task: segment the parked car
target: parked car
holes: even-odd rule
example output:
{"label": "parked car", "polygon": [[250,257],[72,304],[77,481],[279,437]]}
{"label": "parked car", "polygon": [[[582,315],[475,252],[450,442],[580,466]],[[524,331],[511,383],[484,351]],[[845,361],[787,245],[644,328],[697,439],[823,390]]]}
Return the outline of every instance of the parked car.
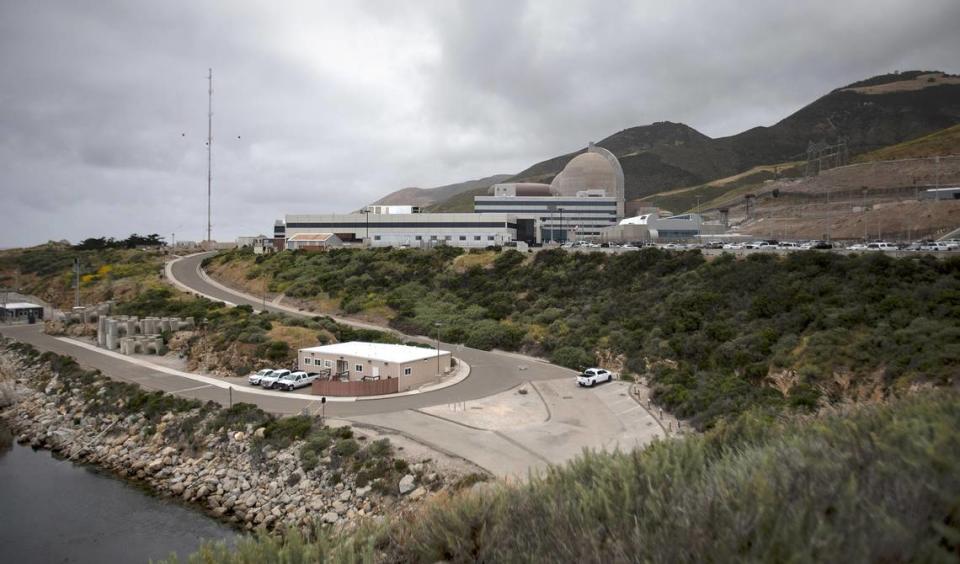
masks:
{"label": "parked car", "polygon": [[760,240],[756,241],[753,241],[745,245],[744,248],[748,249],[761,250],[773,250],[778,248],[778,242],[774,240]]}
{"label": "parked car", "polygon": [[288,374],[279,379],[276,383],[276,387],[283,390],[289,391],[310,385],[317,378],[317,374],[311,374],[301,371],[296,371]]}
{"label": "parked car", "polygon": [[740,250],[744,248],[744,245],[741,243],[725,243],[722,248],[726,250]]}
{"label": "parked car", "polygon": [[591,387],[600,382],[608,382],[613,379],[613,375],[610,371],[600,368],[587,368],[582,374],[577,377],[577,384],[582,387]]}
{"label": "parked car", "polygon": [[248,376],[248,380],[249,384],[255,386],[259,386],[263,377],[270,375],[274,370],[272,369],[263,369],[259,371]]}
{"label": "parked car", "polygon": [[798,250],[802,248],[800,244],[795,242],[783,241],[778,243],[778,248],[782,250]]}
{"label": "parked car", "polygon": [[625,250],[639,250],[639,247],[633,245],[629,243],[626,243],[622,245],[621,244],[620,249]]}
{"label": "parked car", "polygon": [[832,243],[825,241],[814,241],[811,247],[812,249],[821,250],[829,250],[834,248],[834,245]]}
{"label": "parked car", "polygon": [[863,251],[867,250],[867,245],[863,243],[857,243],[847,247],[847,250],[856,251]]}
{"label": "parked car", "polygon": [[947,243],[943,242],[929,242],[924,244],[920,248],[920,250],[925,251],[932,251],[939,252],[953,250]]}
{"label": "parked car", "polygon": [[290,370],[283,369],[272,371],[269,375],[263,376],[260,381],[261,388],[272,389],[276,387],[277,382],[282,378],[290,374]]}
{"label": "parked car", "polygon": [[899,250],[897,246],[891,243],[883,242],[873,242],[868,244],[867,245],[867,250],[872,251],[895,251]]}

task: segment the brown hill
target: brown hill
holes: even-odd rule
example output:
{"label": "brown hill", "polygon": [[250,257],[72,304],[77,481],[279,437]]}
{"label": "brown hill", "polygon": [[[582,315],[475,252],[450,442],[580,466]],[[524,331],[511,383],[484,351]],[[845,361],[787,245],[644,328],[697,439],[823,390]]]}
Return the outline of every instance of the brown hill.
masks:
{"label": "brown hill", "polygon": [[[960,78],[935,71],[911,71],[874,77],[836,89],[772,126],[753,128],[733,136],[713,139],[684,124],[663,122],[623,130],[596,143],[617,155],[625,172],[627,200],[634,199],[682,187],[698,185],[746,171],[754,167],[803,159],[808,143],[821,141],[832,143],[846,137],[851,153],[855,155],[916,138],[960,123]],[[509,180],[548,182],[581,150],[539,162]]]}
{"label": "brown hill", "polygon": [[479,179],[431,188],[408,187],[391,193],[372,203],[371,205],[413,205],[423,207],[427,207],[454,197],[464,192],[474,190],[487,188],[510,177],[506,174],[500,174]]}

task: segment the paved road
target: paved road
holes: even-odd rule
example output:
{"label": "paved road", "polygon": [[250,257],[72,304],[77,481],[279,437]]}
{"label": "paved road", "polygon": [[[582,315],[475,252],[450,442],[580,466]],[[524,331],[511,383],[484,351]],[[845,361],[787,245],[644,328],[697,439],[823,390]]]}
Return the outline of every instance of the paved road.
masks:
{"label": "paved road", "polygon": [[[613,386],[574,392],[572,371],[511,353],[489,352],[441,343],[471,365],[471,375],[462,382],[444,389],[393,398],[326,403],[325,415],[392,430],[446,453],[462,457],[501,477],[523,478],[529,472],[570,459],[584,448],[628,448],[646,443],[658,434],[642,411],[624,401],[622,394]],[[319,401],[287,396],[280,392],[270,395],[247,393],[242,385],[230,391],[73,343],[43,334],[39,326],[0,327],[0,333],[46,350],[74,357],[83,366],[100,370],[109,377],[138,384],[147,389],[167,391],[185,397],[214,401],[224,405],[231,401],[253,403],[270,412],[281,414],[297,413],[308,407],[314,414],[320,411]],[[553,418],[540,424],[502,431],[476,428],[432,416],[418,410],[433,405],[454,404],[493,395],[533,380]],[[235,304],[249,304],[258,308],[263,305],[259,300],[225,288],[205,279],[197,268],[203,257],[194,255],[173,263],[170,269],[174,282],[199,293]],[[307,315],[268,302],[266,309],[297,315]],[[351,320],[338,319],[343,322],[360,324]]]}
{"label": "paved road", "polygon": [[[544,362],[509,353],[482,351],[457,344],[441,342],[441,348],[452,351],[454,356],[461,358],[471,366],[470,376],[460,383],[443,389],[395,398],[353,402],[327,406],[328,413],[339,416],[381,413],[452,403],[489,396],[530,380],[570,379],[575,375],[573,371]],[[189,256],[173,262],[170,271],[176,281],[198,293],[238,305],[246,304],[259,309],[264,307],[262,301],[211,282],[198,272],[198,267],[207,253]],[[307,317],[316,315],[302,312],[267,302],[266,310]],[[334,318],[340,322],[366,328],[385,329],[373,325],[343,318]]]}

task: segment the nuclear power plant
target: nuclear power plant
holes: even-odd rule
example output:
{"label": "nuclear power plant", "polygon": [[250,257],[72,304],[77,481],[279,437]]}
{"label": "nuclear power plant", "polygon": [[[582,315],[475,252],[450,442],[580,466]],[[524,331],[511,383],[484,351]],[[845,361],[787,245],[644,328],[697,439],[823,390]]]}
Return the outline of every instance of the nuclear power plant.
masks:
{"label": "nuclear power plant", "polygon": [[[481,248],[521,241],[530,245],[557,244],[575,240],[612,241],[628,237],[632,240],[651,240],[694,237],[703,232],[704,226],[699,215],[689,214],[669,217],[667,223],[661,223],[659,211],[652,209],[635,218],[625,218],[625,194],[624,173],[616,156],[606,149],[590,143],[584,152],[573,158],[549,184],[527,182],[494,184],[486,195],[474,197],[474,213],[421,213],[416,206],[369,206],[362,213],[339,214],[290,214],[275,222],[272,244],[274,250],[297,249],[325,250],[331,245],[311,244],[312,240],[336,240],[345,244],[360,243],[370,246],[428,247],[440,245]],[[305,237],[309,235],[330,235],[330,237]]]}

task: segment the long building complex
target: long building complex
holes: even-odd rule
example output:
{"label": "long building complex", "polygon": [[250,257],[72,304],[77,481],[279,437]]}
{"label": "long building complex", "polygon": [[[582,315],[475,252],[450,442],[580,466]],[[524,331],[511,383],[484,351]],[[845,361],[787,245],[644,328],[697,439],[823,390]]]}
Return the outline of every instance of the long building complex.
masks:
{"label": "long building complex", "polygon": [[661,219],[657,210],[635,218],[624,218],[625,202],[624,173],[617,158],[610,151],[590,143],[585,151],[573,158],[549,184],[525,182],[496,184],[491,187],[488,194],[474,197],[474,213],[421,213],[416,206],[372,205],[359,213],[341,214],[291,214],[274,224],[274,245],[276,249],[295,248],[286,241],[315,234],[330,234],[345,244],[360,243],[370,246],[426,247],[448,245],[470,248],[493,246],[519,241],[534,245],[565,242],[572,240],[614,240],[643,235],[643,240],[672,239],[695,237],[703,231],[701,217],[691,214]]}

